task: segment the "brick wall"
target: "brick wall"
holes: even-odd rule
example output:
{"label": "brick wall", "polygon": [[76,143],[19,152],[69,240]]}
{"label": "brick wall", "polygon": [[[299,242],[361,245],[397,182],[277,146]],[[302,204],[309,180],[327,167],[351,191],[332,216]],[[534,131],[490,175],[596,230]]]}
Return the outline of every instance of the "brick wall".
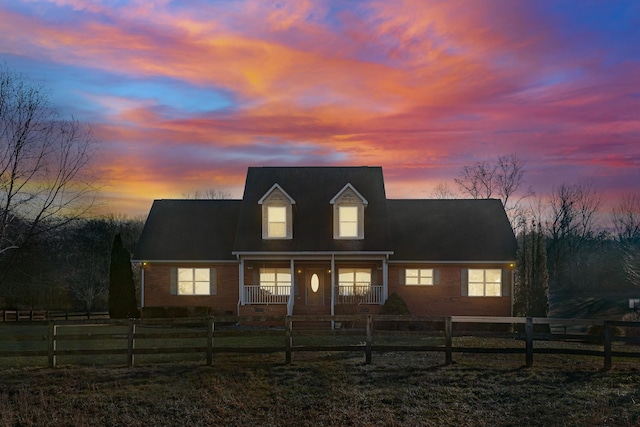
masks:
{"label": "brick wall", "polygon": [[[408,307],[411,314],[416,315],[443,316],[456,315],[485,316],[511,316],[511,296],[493,297],[470,297],[461,295],[461,269],[469,266],[435,265],[405,265],[395,264],[389,266],[389,296],[395,291],[401,296]],[[440,284],[429,286],[415,286],[400,284],[401,272],[406,268],[437,268],[440,272]],[[505,265],[487,264],[489,265],[474,265],[473,268],[509,268]]]}
{"label": "brick wall", "polygon": [[[238,283],[239,277],[238,266],[233,264],[183,264],[177,265],[148,263],[144,267],[144,283],[145,307],[213,307],[215,315],[237,314],[238,292]],[[208,268],[215,267],[217,271],[217,295],[196,296],[170,295],[170,267],[185,267]]]}

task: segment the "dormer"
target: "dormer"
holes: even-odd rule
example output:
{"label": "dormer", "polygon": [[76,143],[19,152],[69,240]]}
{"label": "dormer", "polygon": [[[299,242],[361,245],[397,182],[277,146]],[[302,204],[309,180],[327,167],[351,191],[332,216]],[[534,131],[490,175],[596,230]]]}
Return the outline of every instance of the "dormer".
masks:
{"label": "dormer", "polygon": [[330,200],[330,204],[333,205],[333,233],[334,239],[360,240],[364,238],[364,212],[365,208],[369,203],[349,182]]}
{"label": "dormer", "polygon": [[295,204],[295,200],[277,183],[270,188],[258,202],[262,207],[262,238],[271,240],[275,239],[288,240],[293,238],[292,218],[293,212],[292,206]]}

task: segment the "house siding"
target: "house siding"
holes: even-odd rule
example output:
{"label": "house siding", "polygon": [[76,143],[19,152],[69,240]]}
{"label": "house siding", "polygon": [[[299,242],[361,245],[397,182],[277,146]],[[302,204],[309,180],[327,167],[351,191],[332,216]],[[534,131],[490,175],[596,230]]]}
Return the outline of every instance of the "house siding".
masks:
{"label": "house siding", "polygon": [[[237,265],[231,264],[202,263],[194,264],[160,264],[148,263],[144,267],[144,307],[212,307],[214,315],[237,314],[238,292],[238,283],[239,277]],[[171,295],[170,291],[171,273],[171,268],[217,268],[217,295],[201,295],[197,296]]]}
{"label": "house siding", "polygon": [[[394,264],[389,266],[389,295],[395,292],[402,297],[412,315],[441,316],[511,316],[511,295],[497,297],[471,297],[462,295],[462,270],[469,268],[494,268],[509,269],[508,265],[487,264],[483,265],[448,265],[420,264],[413,263],[409,264]],[[439,270],[440,279],[439,284],[426,286],[406,285],[400,281],[406,268],[433,268]],[[509,287],[512,276],[509,273]]]}

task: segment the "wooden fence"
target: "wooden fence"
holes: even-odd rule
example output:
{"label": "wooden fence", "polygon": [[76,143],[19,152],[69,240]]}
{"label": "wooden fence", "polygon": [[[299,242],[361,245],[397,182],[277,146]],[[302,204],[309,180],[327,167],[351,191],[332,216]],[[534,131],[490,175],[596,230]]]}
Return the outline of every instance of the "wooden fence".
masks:
{"label": "wooden fence", "polygon": [[[171,319],[87,320],[50,320],[46,322],[35,321],[21,326],[27,330],[34,324],[46,329],[46,335],[24,334],[7,336],[1,332],[10,325],[0,326],[0,357],[47,357],[49,367],[55,368],[58,356],[126,355],[126,366],[134,367],[136,355],[184,353],[198,353],[203,355],[208,365],[213,365],[214,353],[265,353],[284,352],[286,363],[290,363],[294,352],[343,351],[364,352],[366,363],[371,363],[373,352],[443,352],[445,364],[453,363],[453,353],[524,354],[526,367],[532,367],[534,354],[559,354],[603,357],[605,369],[611,369],[613,357],[640,359],[640,352],[630,345],[623,351],[614,351],[611,343],[620,342],[640,346],[639,336],[617,336],[614,332],[615,328],[629,328],[640,332],[640,322],[607,321],[597,320],[502,317],[481,317],[459,316],[447,317],[350,315],[346,316],[223,317]],[[453,345],[453,337],[472,336],[511,338],[515,342],[524,342],[524,347],[474,347]],[[329,335],[358,335],[364,338],[356,344],[294,344],[294,337]],[[401,336],[406,332],[383,330],[390,327],[406,330],[408,326],[419,331],[407,333],[410,341],[416,336],[438,337],[438,343],[431,345],[420,345],[377,342],[375,338]],[[216,346],[214,340],[226,337],[246,337],[249,343],[255,337],[273,337],[280,344],[247,346]],[[535,347],[535,341],[576,341],[597,343],[602,349],[566,347]],[[602,331],[597,334],[560,334],[547,332],[559,327],[595,326]],[[8,349],[8,343],[35,341],[46,341],[46,350]],[[88,343],[97,341],[103,344],[99,346],[86,345],[77,349],[60,349],[58,344],[66,342]],[[177,340],[194,340],[195,346],[180,345],[172,347],[156,345]],[[326,325],[324,330],[304,330],[293,326],[313,323]],[[548,325],[545,332],[535,331],[534,325]],[[329,325],[343,327],[336,331],[330,330]],[[497,325],[503,332],[494,332]],[[492,328],[481,328],[487,324],[491,324]],[[116,342],[121,345],[104,345]],[[259,325],[273,325],[267,328]],[[146,342],[151,345],[139,345]]]}
{"label": "wooden fence", "polygon": [[0,319],[4,322],[34,321],[51,320],[63,320],[98,319],[109,319],[109,312],[73,312],[58,310],[57,311],[51,310],[0,310]]}

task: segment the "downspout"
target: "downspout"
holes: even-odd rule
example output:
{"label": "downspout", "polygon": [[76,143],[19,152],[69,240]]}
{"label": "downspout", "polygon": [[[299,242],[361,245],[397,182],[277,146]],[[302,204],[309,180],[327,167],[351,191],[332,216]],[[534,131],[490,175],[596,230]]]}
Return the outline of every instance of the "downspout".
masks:
{"label": "downspout", "polygon": [[143,262],[141,265],[141,308],[145,308],[145,271],[144,267],[145,263]]}
{"label": "downspout", "polygon": [[511,273],[511,303],[510,316],[513,317],[514,315],[514,301],[515,281],[515,264],[512,268]]}
{"label": "downspout", "polygon": [[244,306],[245,304],[244,291],[244,259],[243,259],[239,256],[238,255],[239,263],[239,295],[237,313],[239,317],[240,315],[240,305]]}
{"label": "downspout", "polygon": [[383,305],[386,301],[388,297],[388,255],[386,255],[383,259],[382,263],[383,285],[381,300],[378,304]]}

